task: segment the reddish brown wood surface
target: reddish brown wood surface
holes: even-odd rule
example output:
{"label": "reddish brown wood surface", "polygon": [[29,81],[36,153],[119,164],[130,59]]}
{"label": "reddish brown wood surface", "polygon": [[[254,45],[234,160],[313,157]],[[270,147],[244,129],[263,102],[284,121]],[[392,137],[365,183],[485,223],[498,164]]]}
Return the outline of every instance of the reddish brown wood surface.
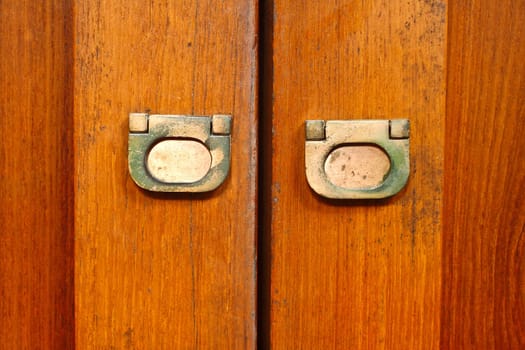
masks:
{"label": "reddish brown wood surface", "polygon": [[[441,253],[441,215],[445,98],[446,9],[443,1],[408,2],[404,1],[339,1],[317,2],[274,0],[273,35],[273,133],[270,307],[270,328],[271,346],[275,349],[378,349],[382,348],[415,349],[437,348],[439,344]],[[329,119],[394,118],[408,117],[412,124],[411,149],[411,178],[406,189],[390,200],[349,202],[324,200],[310,190],[304,176],[304,120],[309,119]]]}
{"label": "reddish brown wood surface", "polygon": [[502,1],[472,0],[450,3],[450,10],[447,102],[443,249],[442,348],[447,349],[525,349],[525,175],[525,33],[523,27],[525,20],[525,1]]}
{"label": "reddish brown wood surface", "polygon": [[[325,2],[276,0],[267,3],[265,46],[264,88],[265,138],[259,153],[266,162],[260,174],[271,190],[262,202],[267,219],[261,228],[262,282],[260,345],[277,349],[371,348],[418,349],[520,349],[525,347],[525,274],[524,243],[525,141],[521,134],[524,125],[525,76],[524,1],[473,0],[449,4],[448,46],[445,39],[447,13],[442,1],[402,2],[334,0]],[[0,131],[0,223],[0,349],[68,349],[77,348],[253,348],[255,344],[255,214],[257,66],[256,1],[188,2],[76,2],[74,7],[63,2],[0,1]],[[304,119],[386,118],[407,117],[412,121],[412,175],[407,188],[391,200],[342,202],[321,199],[309,189],[304,176]],[[162,113],[233,113],[232,172],[225,184],[211,195],[155,195],[139,190],[127,175],[127,112],[149,110]],[[445,70],[448,76],[445,108]]]}
{"label": "reddish brown wood surface", "polygon": [[[162,2],[152,1],[77,2],[75,9],[75,175],[76,179],[75,222],[76,251],[75,256],[76,335],[78,349],[106,348],[169,349],[209,348],[226,349],[249,349],[254,347],[255,329],[256,131],[256,51],[256,2],[251,0],[231,0],[216,2],[186,0]],[[225,183],[213,193],[202,195],[159,195],[140,190],[132,181],[127,171],[127,124],[129,112],[148,111],[156,113],[193,114],[232,113],[233,121],[231,173]]]}
{"label": "reddish brown wood surface", "polygon": [[71,60],[71,10],[66,1],[0,1],[0,10],[0,224],[0,349],[74,349],[73,294],[73,237],[72,233],[73,201],[71,105]]}

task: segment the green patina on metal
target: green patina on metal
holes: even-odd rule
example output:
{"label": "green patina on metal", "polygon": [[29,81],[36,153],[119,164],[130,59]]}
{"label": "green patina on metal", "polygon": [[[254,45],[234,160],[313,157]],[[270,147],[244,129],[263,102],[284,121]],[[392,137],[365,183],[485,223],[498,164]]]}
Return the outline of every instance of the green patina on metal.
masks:
{"label": "green patina on metal", "polygon": [[[149,115],[145,113],[131,113],[130,118],[130,130],[128,144],[128,162],[130,175],[137,185],[146,190],[158,192],[207,192],[216,189],[227,177],[230,167],[230,139],[231,117],[227,115],[201,116],[173,115]],[[148,171],[147,164],[148,153],[154,145],[167,139],[174,140],[190,140],[201,143],[207,148],[211,156],[211,164],[205,176],[197,181],[189,183],[168,183],[159,181]],[[145,131],[143,125],[149,125]],[[146,123],[140,118],[147,118]]]}
{"label": "green patina on metal", "polygon": [[[311,188],[320,195],[327,198],[342,199],[376,199],[390,197],[399,192],[407,183],[410,171],[409,152],[409,132],[410,128],[409,121],[404,119],[396,120],[361,120],[339,121],[335,120],[329,121],[314,120],[306,122],[306,138],[305,152],[306,178]],[[387,154],[390,161],[390,167],[381,184],[372,188],[348,188],[335,185],[328,178],[324,169],[324,163],[330,153],[342,145],[372,145],[380,147]],[[319,139],[318,135],[323,134],[318,131],[320,125],[324,126],[324,139]]]}

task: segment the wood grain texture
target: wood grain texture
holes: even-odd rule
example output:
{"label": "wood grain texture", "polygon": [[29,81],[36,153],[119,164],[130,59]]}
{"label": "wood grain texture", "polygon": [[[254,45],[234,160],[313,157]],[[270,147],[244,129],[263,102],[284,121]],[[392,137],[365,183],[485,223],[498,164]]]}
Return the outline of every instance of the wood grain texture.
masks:
{"label": "wood grain texture", "polygon": [[[273,109],[271,246],[270,307],[269,323],[271,349],[437,349],[440,341],[441,254],[443,162],[445,99],[446,8],[444,1],[368,1],[334,0],[320,2],[275,0],[273,11]],[[379,119],[407,117],[411,122],[411,177],[407,187],[393,199],[381,201],[336,201],[322,199],[310,190],[305,179],[304,160],[304,121],[308,119]]]}
{"label": "wood grain texture", "polygon": [[71,8],[67,1],[0,1],[0,197],[0,349],[74,349],[73,282],[73,200],[71,111],[72,63]]}
{"label": "wood grain texture", "polygon": [[[75,259],[76,335],[78,349],[107,348],[128,349],[186,349],[193,348],[248,349],[255,345],[255,308],[256,152],[257,130],[256,109],[257,81],[256,2],[252,0],[228,0],[219,2],[186,0],[161,2],[153,1],[79,1],[75,7],[75,174],[76,178],[75,219],[76,251]],[[215,192],[202,195],[153,194],[140,190],[132,181],[127,170],[127,125],[129,112],[149,111],[154,113],[207,115],[217,113],[233,114],[231,173],[225,183]]]}
{"label": "wood grain texture", "polygon": [[525,191],[525,72],[525,33],[523,25],[525,21],[525,1],[504,1],[472,0],[451,3],[449,29],[450,33],[447,98],[445,184],[443,248],[442,349],[525,349],[525,202],[523,198]]}

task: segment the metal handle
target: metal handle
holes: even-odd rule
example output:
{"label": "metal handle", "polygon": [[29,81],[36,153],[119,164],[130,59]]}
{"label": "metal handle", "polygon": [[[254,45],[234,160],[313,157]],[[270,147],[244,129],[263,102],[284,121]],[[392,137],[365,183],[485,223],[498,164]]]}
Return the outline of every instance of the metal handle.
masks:
{"label": "metal handle", "polygon": [[227,115],[199,116],[175,115],[150,115],[146,113],[130,113],[129,118],[129,129],[128,160],[130,175],[138,186],[149,191],[162,192],[205,192],[214,190],[224,181],[228,174],[230,165],[230,140],[231,116]]}
{"label": "metal handle", "polygon": [[346,199],[365,199],[389,197],[399,192],[405,185],[409,176],[409,121],[405,119],[397,120],[357,120],[345,121],[333,120],[329,121],[317,120],[306,121],[306,139],[305,150],[306,178],[311,188],[320,195],[327,198]]}

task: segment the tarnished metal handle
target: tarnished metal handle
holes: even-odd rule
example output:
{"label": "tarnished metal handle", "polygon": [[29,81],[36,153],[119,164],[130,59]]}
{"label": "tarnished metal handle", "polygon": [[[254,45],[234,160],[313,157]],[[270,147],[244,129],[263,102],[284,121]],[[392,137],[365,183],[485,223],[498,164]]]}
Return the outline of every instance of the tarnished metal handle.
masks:
{"label": "tarnished metal handle", "polygon": [[136,184],[146,190],[158,192],[205,192],[214,190],[224,181],[228,174],[230,165],[230,140],[231,116],[227,115],[199,116],[175,115],[150,115],[146,113],[131,113],[129,117],[129,129],[128,160],[130,174]]}
{"label": "tarnished metal handle", "polygon": [[409,175],[409,121],[405,119],[396,120],[333,120],[329,121],[319,120],[312,120],[306,121],[306,141],[305,148],[306,178],[311,188],[320,195],[327,198],[344,199],[368,199],[389,197],[399,192],[406,185]]}

